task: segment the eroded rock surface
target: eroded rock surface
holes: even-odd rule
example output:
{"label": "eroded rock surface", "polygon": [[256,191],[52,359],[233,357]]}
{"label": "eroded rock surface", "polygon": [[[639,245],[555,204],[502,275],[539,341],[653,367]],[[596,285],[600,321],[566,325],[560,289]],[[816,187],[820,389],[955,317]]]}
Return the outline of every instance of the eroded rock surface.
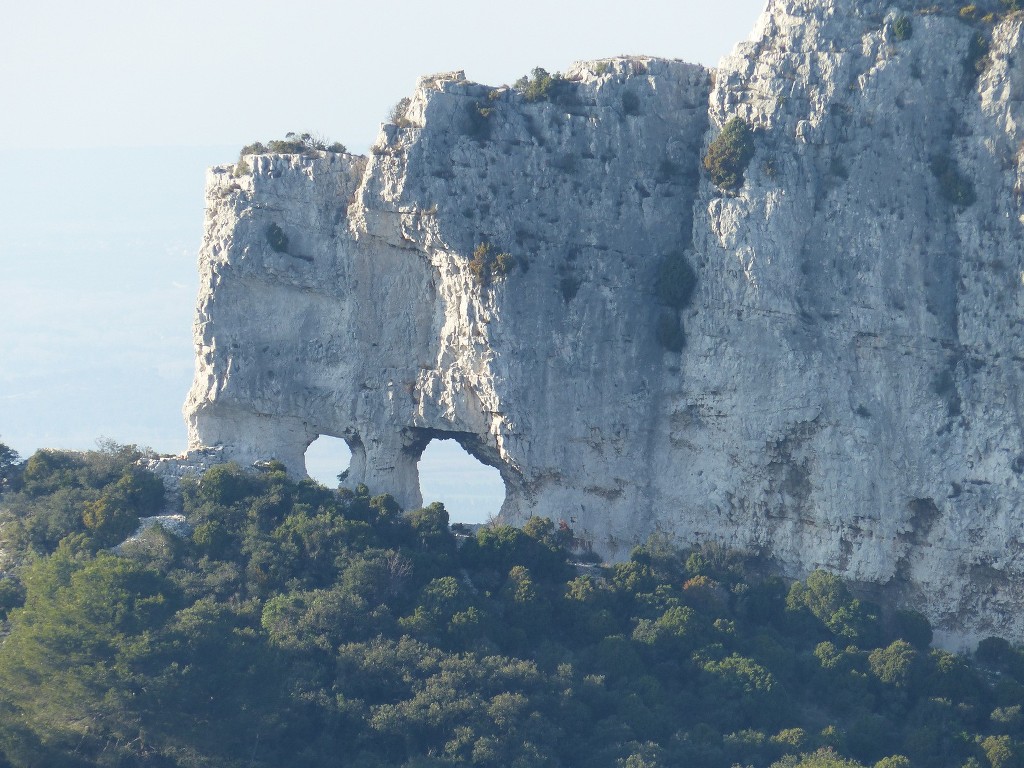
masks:
{"label": "eroded rock surface", "polygon": [[[502,516],[517,523],[534,513],[567,520],[602,553],[619,557],[656,530],[690,541],[711,540],[771,555],[790,576],[824,566],[929,613],[944,645],[966,644],[993,633],[1024,641],[1022,376],[1024,50],[1020,14],[989,23],[963,21],[954,10],[920,13],[871,2],[772,0],[751,37],[714,71],[676,61],[625,57],[578,64],[548,97],[532,103],[510,88],[492,89],[451,73],[422,79],[400,124],[386,124],[369,158],[325,153],[250,156],[242,175],[229,166],[211,170],[196,329],[197,373],[186,407],[192,452],[211,448],[241,464],[276,458],[301,475],[305,448],[321,433],[346,438],[354,454],[347,482],[391,492],[407,507],[420,504],[416,460],[431,438],[450,437],[502,474],[508,492]],[[729,119],[738,115],[754,127],[756,152],[736,193],[716,189],[700,168],[706,148]],[[686,276],[692,267],[697,288],[681,310],[664,282]],[[472,260],[481,245],[512,258],[506,275]]]}

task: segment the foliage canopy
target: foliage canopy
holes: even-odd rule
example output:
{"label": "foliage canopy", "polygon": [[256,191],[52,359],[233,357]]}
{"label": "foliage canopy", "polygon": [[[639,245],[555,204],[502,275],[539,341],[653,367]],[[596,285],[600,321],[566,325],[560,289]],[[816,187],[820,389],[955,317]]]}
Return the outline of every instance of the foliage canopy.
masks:
{"label": "foliage canopy", "polygon": [[9,560],[0,595],[6,617],[0,653],[0,766],[319,766],[336,763],[341,753],[352,766],[593,766],[607,768],[683,765],[830,768],[1020,764],[1024,654],[1001,640],[983,643],[977,662],[921,646],[923,617],[889,615],[855,597],[837,577],[820,571],[793,585],[752,574],[744,557],[712,545],[686,550],[665,537],[655,537],[621,564],[581,568],[565,548],[579,540],[567,525],[534,517],[521,530],[497,524],[454,536],[441,503],[403,514],[390,496],[290,482],[279,464],[252,475],[230,464],[216,467],[183,490],[192,536],[181,540],[156,527],[137,546],[106,550],[114,535],[95,523],[97,501],[140,511],[152,477],[134,467],[137,451],[121,447],[91,454],[41,452],[28,459],[21,488],[7,492],[1,530]]}

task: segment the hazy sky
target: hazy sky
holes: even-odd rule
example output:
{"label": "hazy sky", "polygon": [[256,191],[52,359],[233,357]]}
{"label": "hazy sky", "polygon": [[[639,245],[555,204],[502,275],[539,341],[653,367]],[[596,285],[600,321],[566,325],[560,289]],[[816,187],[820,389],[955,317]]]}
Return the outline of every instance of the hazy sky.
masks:
{"label": "hazy sky", "polygon": [[7,3],[0,31],[0,146],[11,148],[240,145],[257,138],[283,135],[284,131],[316,129],[361,151],[371,144],[379,122],[398,98],[411,90],[420,74],[463,68],[471,79],[495,85],[510,82],[537,65],[561,71],[573,61],[626,53],[657,55],[713,65],[752,29],[764,0],[677,0],[628,4],[603,0],[522,0],[501,5],[467,0],[364,2],[262,2],[250,0],[178,0],[174,2],[38,1]]}
{"label": "hazy sky", "polygon": [[[100,435],[173,453],[185,448],[185,434],[180,411],[192,374],[191,320],[197,287],[195,260],[202,231],[204,167],[232,161],[242,144],[284,136],[285,131],[311,131],[363,153],[373,142],[382,119],[399,98],[410,93],[421,74],[464,68],[469,78],[494,85],[511,82],[537,66],[563,71],[572,61],[628,53],[673,57],[712,66],[752,29],[764,0],[676,0],[631,6],[599,0],[554,3],[529,0],[498,6],[458,0],[386,3],[242,2],[238,0],[178,0],[172,3],[40,0],[7,4],[0,37],[0,438],[26,456],[39,447],[89,448]],[[431,446],[421,465],[442,472],[453,454]]]}

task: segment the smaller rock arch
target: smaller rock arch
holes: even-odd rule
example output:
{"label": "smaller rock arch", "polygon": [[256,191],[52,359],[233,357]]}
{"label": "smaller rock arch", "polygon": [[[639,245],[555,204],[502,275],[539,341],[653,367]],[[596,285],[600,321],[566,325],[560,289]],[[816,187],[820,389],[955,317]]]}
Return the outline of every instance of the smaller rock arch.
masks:
{"label": "smaller rock arch", "polygon": [[423,500],[420,485],[419,462],[427,446],[434,440],[453,440],[468,454],[485,466],[497,469],[505,489],[505,498],[498,517],[513,519],[525,496],[526,487],[522,475],[504,459],[497,448],[475,433],[422,427],[407,427],[397,433],[373,434],[351,430],[345,432],[344,437],[353,455],[344,485],[351,487],[363,483],[373,492],[387,492],[392,494],[403,508],[409,510],[422,506]]}
{"label": "smaller rock arch", "polygon": [[347,441],[342,437],[322,432],[307,446],[305,454],[305,466],[306,474],[321,483],[329,487],[335,487],[347,475],[351,461],[352,454]]}

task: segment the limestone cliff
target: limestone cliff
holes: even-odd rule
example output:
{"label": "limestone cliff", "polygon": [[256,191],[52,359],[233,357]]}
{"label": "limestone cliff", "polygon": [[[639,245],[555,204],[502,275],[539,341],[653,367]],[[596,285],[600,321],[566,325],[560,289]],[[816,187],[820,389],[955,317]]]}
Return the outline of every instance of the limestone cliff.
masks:
{"label": "limestone cliff", "polygon": [[[247,174],[228,166],[211,170],[196,328],[197,372],[186,406],[191,452],[212,448],[242,464],[274,457],[301,474],[305,447],[321,433],[346,438],[354,454],[348,479],[418,505],[417,458],[432,437],[451,437],[502,474],[508,492],[502,516],[515,523],[534,513],[568,520],[603,553],[619,557],[654,531],[763,552],[794,577],[824,566],[926,611],[948,646],[995,634],[1024,641],[1024,517],[1022,192],[1024,188],[1024,22],[1018,13],[977,21],[934,6],[925,11],[847,0],[771,0],[751,37],[713,71],[675,61],[624,57],[578,64],[542,99],[471,83],[457,72],[422,79],[399,123],[385,125],[369,158],[327,153],[249,156]],[[739,116],[754,128],[755,153],[736,192],[718,190],[701,170],[705,150],[730,118]],[[693,274],[697,285],[688,302],[671,283]]]}

